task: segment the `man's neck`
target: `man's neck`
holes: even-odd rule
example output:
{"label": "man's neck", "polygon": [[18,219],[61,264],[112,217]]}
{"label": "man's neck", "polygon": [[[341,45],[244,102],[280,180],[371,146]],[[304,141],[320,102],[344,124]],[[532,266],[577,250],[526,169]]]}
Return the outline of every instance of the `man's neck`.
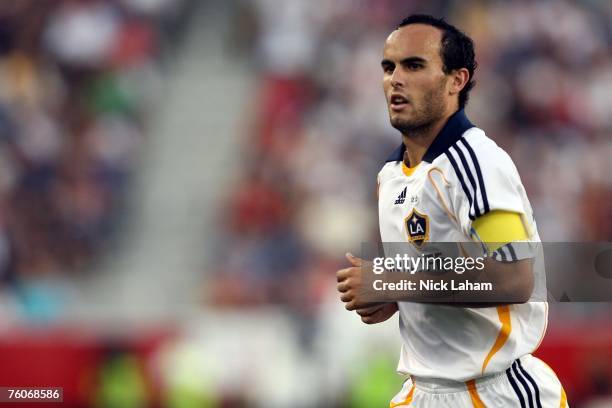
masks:
{"label": "man's neck", "polygon": [[402,134],[403,143],[406,147],[403,160],[407,167],[413,167],[417,165],[422,161],[424,156],[428,149],[449,119],[455,112],[451,112],[429,126],[409,133],[410,134]]}

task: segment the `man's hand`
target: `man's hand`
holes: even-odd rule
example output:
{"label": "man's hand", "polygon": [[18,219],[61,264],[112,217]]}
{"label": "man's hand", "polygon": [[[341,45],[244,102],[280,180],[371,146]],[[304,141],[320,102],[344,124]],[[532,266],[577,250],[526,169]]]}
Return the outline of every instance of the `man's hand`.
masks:
{"label": "man's hand", "polygon": [[365,302],[360,299],[360,293],[363,293],[362,282],[362,275],[367,268],[371,266],[365,261],[347,252],[346,258],[352,265],[351,267],[342,269],[337,272],[338,290],[341,294],[341,300],[346,303],[345,308],[350,311],[355,310],[360,316],[363,323],[370,324],[376,324],[387,320],[398,310],[397,303],[377,303]]}
{"label": "man's hand", "polygon": [[393,302],[394,303],[382,303],[367,307],[358,309],[357,309],[356,313],[360,315],[362,322],[369,324],[375,324],[383,322],[387,320],[392,316],[393,316],[398,309],[397,303]]}
{"label": "man's hand", "polygon": [[360,292],[362,292],[362,279],[363,269],[367,267],[367,265],[365,261],[347,252],[346,258],[353,266],[346,268],[337,271],[337,288],[341,295],[341,301],[346,303],[345,308],[350,311],[369,306],[374,304],[363,302],[360,298]]}

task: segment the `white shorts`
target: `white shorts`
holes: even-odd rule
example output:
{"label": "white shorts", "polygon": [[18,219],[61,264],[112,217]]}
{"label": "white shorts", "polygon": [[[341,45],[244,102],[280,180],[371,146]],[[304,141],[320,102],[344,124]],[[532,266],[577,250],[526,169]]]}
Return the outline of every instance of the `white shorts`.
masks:
{"label": "white shorts", "polygon": [[526,355],[517,360],[505,371],[476,379],[464,383],[438,379],[410,378],[405,382],[401,391],[391,400],[390,407],[451,408],[549,408],[568,408],[566,396],[562,386],[556,375],[551,368],[542,361],[531,355]]}

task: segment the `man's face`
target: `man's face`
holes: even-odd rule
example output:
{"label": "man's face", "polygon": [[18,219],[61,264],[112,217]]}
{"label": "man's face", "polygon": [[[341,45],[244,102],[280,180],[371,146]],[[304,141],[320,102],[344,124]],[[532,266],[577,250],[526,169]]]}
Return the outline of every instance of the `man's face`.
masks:
{"label": "man's face", "polygon": [[432,26],[421,24],[412,24],[393,31],[386,40],[383,52],[382,68],[384,73],[383,80],[383,86],[388,106],[391,125],[404,134],[422,128],[427,127],[444,116],[450,100],[450,96],[447,87],[448,78],[443,71],[443,64],[440,53],[442,31]]}

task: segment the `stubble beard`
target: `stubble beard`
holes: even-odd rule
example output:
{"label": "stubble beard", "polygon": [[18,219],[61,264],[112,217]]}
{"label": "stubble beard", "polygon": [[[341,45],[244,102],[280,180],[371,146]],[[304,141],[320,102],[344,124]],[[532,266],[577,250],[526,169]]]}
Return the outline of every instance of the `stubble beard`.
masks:
{"label": "stubble beard", "polygon": [[392,126],[406,136],[418,136],[425,133],[430,129],[444,116],[445,108],[443,101],[443,93],[444,85],[442,82],[439,87],[431,90],[423,96],[422,103],[414,106],[413,118],[390,117],[390,121]]}

